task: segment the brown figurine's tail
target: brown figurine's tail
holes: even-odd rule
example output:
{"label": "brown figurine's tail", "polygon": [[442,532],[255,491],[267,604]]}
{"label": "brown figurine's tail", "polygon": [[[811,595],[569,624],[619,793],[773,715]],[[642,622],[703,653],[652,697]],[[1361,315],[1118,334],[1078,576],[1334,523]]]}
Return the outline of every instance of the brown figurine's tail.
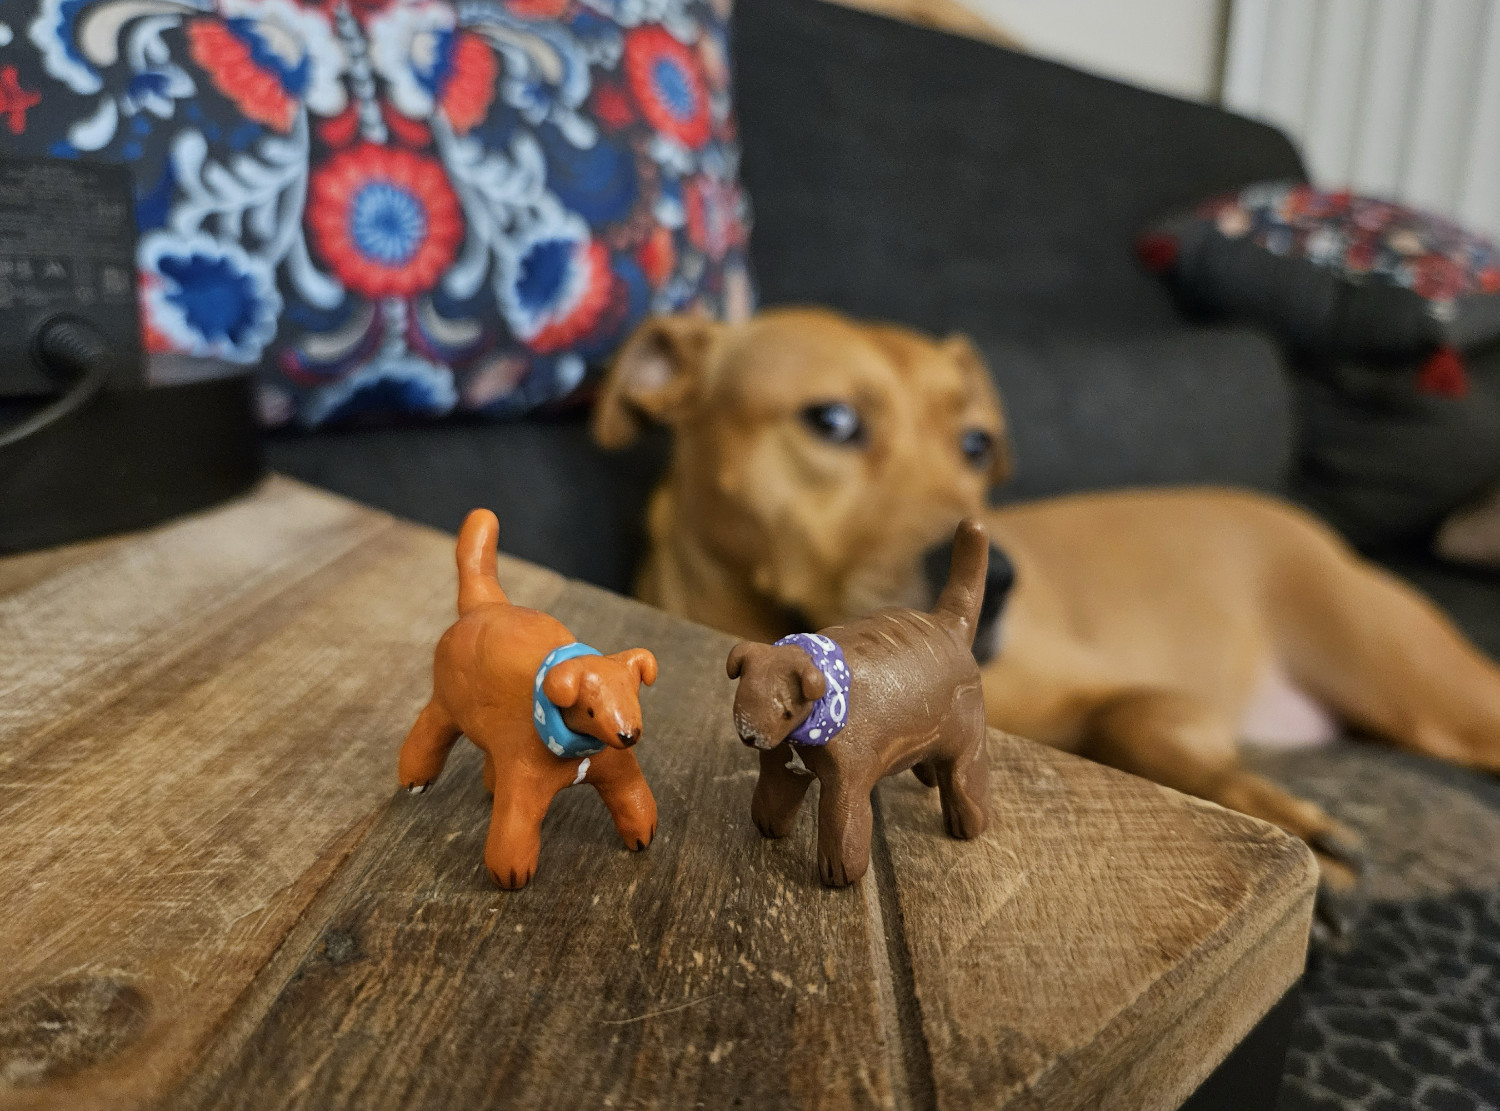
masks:
{"label": "brown figurine's tail", "polygon": [[508,599],[498,582],[496,568],[496,549],[499,527],[495,514],[487,509],[475,509],[468,514],[461,528],[456,547],[458,575],[457,609],[460,617],[480,606],[495,603],[507,603]]}
{"label": "brown figurine's tail", "polygon": [[978,519],[970,517],[960,522],[955,533],[948,579],[936,602],[933,615],[950,617],[957,623],[965,638],[965,643],[972,647],[985,590],[989,555],[988,531]]}

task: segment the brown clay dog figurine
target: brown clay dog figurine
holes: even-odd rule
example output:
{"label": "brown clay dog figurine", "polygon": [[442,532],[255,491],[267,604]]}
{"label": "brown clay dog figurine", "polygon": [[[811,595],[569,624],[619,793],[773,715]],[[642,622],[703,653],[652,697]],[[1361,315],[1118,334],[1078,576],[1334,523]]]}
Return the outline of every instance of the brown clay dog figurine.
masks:
{"label": "brown clay dog figurine", "polygon": [[739,679],[733,718],[742,741],[761,750],[759,779],[752,799],[752,821],[767,838],[787,835],[813,775],[819,780],[818,869],[823,883],[838,887],[858,881],[867,870],[872,822],[871,792],[880,779],[910,768],[926,786],[938,786],[945,825],[951,836],[968,840],[982,833],[988,823],[988,775],[985,710],[979,670],[971,651],[986,578],[989,539],[983,526],[971,517],[958,525],[948,580],[931,614],[904,608],[883,609],[864,619],[823,629],[818,634],[795,634],[769,645],[744,640],[733,648],[727,662],[728,676]]}
{"label": "brown clay dog figurine", "polygon": [[457,542],[459,619],[441,636],[435,652],[433,693],[401,747],[398,772],[401,785],[418,794],[439,775],[454,742],[462,732],[485,752],[484,779],[495,800],[485,851],[486,868],[500,888],[517,889],[531,881],[540,850],[540,826],[557,792],[587,782],[599,792],[627,849],[639,851],[650,845],[657,827],[656,803],[631,750],[643,734],[638,685],[654,683],[658,665],[651,651],[637,647],[608,656],[578,642],[564,625],[546,613],[510,604],[496,577],[497,518],[482,508],[467,515]]}

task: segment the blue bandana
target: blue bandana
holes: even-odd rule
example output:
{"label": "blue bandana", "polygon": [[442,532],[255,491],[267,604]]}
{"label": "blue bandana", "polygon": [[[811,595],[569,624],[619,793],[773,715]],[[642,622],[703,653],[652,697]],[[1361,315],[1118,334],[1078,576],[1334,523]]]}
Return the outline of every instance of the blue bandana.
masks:
{"label": "blue bandana", "polygon": [[851,676],[841,647],[830,638],[819,634],[799,634],[790,635],[774,642],[775,646],[792,645],[806,652],[824,676],[826,683],[825,695],[815,703],[807,718],[788,735],[788,740],[805,745],[825,745],[848,723],[849,695]]}
{"label": "blue bandana", "polygon": [[573,642],[555,649],[545,657],[536,674],[533,701],[533,722],[539,736],[550,751],[561,758],[589,757],[602,751],[607,746],[594,737],[574,731],[565,724],[560,709],[546,697],[542,689],[545,676],[555,664],[578,657],[603,655],[597,650],[579,642]]}

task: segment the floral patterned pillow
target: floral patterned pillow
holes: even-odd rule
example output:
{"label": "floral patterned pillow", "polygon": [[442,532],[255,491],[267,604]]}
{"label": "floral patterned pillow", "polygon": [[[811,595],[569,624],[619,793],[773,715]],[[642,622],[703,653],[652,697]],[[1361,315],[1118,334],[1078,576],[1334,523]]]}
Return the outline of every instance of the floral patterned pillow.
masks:
{"label": "floral patterned pillow", "polygon": [[522,412],[564,396],[649,312],[699,311],[730,318],[749,314],[752,297],[745,259],[748,214],[738,181],[727,44],[729,0],[25,0],[0,13],[0,151],[128,162],[136,175],[144,331],[156,378],[225,363],[259,366],[267,422],[314,425],[351,419],[454,411]]}
{"label": "floral patterned pillow", "polygon": [[1500,249],[1488,241],[1434,215],[1391,202],[1294,182],[1261,183],[1206,202],[1190,213],[1164,223],[1141,238],[1137,249],[1148,266],[1164,275],[1190,307],[1249,318],[1275,331],[1294,347],[1323,354],[1401,359],[1423,355],[1436,348],[1463,349],[1500,337]]}

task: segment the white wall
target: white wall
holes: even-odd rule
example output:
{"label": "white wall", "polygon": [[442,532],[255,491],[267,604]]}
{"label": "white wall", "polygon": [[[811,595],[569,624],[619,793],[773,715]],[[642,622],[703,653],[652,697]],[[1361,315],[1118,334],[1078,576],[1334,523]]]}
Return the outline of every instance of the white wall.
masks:
{"label": "white wall", "polygon": [[1164,92],[1203,101],[1216,101],[1226,0],[963,0],[964,4],[997,24],[1033,53]]}

